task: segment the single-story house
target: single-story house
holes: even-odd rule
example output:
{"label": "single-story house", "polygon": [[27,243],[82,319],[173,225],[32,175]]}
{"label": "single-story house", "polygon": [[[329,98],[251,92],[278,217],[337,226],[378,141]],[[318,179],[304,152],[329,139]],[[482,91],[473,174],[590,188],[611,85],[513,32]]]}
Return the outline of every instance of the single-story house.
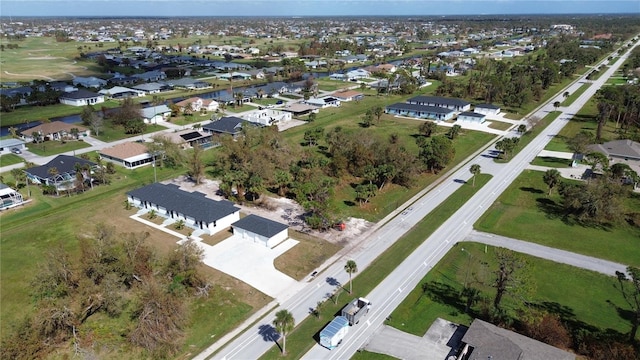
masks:
{"label": "single-story house", "polygon": [[3,210],[18,206],[24,203],[24,200],[22,194],[15,190],[4,184],[0,183],[0,210]]}
{"label": "single-story house", "polygon": [[250,80],[252,77],[252,75],[248,73],[240,72],[234,72],[230,73],[225,73],[218,75],[218,78],[222,80]]}
{"label": "single-story house", "polygon": [[136,74],[132,75],[134,77],[146,82],[153,82],[162,80],[166,79],[166,74],[162,71],[154,70],[152,71],[148,71],[144,73],[140,74]]}
{"label": "single-story house", "polygon": [[248,121],[266,126],[276,125],[277,124],[286,122],[292,119],[292,114],[289,112],[271,109],[265,109],[261,110],[257,110],[241,116]]}
{"label": "single-story house", "polygon": [[455,111],[460,112],[469,111],[471,107],[470,103],[461,99],[451,98],[432,96],[417,96],[407,100],[407,104],[415,104],[419,105],[441,107],[451,109]]}
{"label": "single-story house", "polygon": [[310,105],[301,103],[296,103],[288,105],[281,109],[282,111],[289,112],[293,114],[293,116],[302,116],[308,114],[312,112],[318,112],[318,108],[315,106]]}
{"label": "single-story house", "polygon": [[5,154],[11,153],[11,149],[16,148],[21,151],[26,149],[25,141],[18,139],[11,138],[9,139],[0,139],[0,155]]}
{"label": "single-story house", "polygon": [[314,106],[319,108],[334,107],[339,107],[341,103],[337,98],[330,96],[325,96],[327,97],[317,98],[313,98],[306,100],[305,101],[306,104]]}
{"label": "single-story house", "polygon": [[107,81],[99,78],[93,77],[74,77],[72,81],[73,85],[76,86],[82,86],[88,88],[101,88],[107,85]]}
{"label": "single-story house", "polygon": [[158,135],[168,139],[172,142],[178,145],[184,149],[190,148],[196,146],[194,145],[199,145],[203,148],[207,148],[211,147],[212,143],[212,134],[204,131],[201,132],[196,130],[190,129],[180,131],[165,133]]}
{"label": "single-story house", "polygon": [[109,89],[104,89],[99,91],[98,93],[109,97],[115,99],[133,97],[140,97],[145,96],[145,92],[140,90],[124,87],[116,86]]}
{"label": "single-story house", "polygon": [[445,121],[453,118],[455,112],[452,110],[447,108],[435,106],[429,106],[414,104],[400,103],[396,103],[386,107],[385,112],[389,114],[406,116],[424,119],[430,119],[440,121]]}
{"label": "single-story house", "polygon": [[484,114],[473,112],[463,112],[457,115],[457,121],[469,123],[475,123],[479,124],[483,123],[486,119],[486,115]]}
{"label": "single-story house", "polygon": [[171,115],[171,109],[166,105],[159,105],[157,106],[147,107],[140,110],[142,117],[144,122],[148,124],[156,124],[160,121],[166,121]]}
{"label": "single-story house", "polygon": [[624,163],[630,166],[631,169],[640,175],[640,142],[636,142],[631,140],[626,139],[624,140],[617,140],[611,141],[601,144],[589,145],[587,150],[594,152],[599,152],[605,154],[609,159],[609,164],[612,165],[616,163]]}
{"label": "single-story house", "polygon": [[164,91],[170,90],[170,86],[164,84],[153,82],[151,83],[146,83],[137,85],[132,87],[132,89],[133,89],[145,92],[147,94],[156,94],[161,92]]}
{"label": "single-story house", "polygon": [[496,326],[487,322],[477,319],[475,319],[461,340],[464,345],[458,357],[459,359],[482,360],[490,359],[511,360],[546,360],[550,359],[559,360],[576,360],[575,355],[571,353],[511,331]]}
{"label": "single-story house", "polygon": [[153,156],[148,151],[147,147],[141,143],[133,142],[126,142],[110,147],[101,149],[99,152],[101,158],[108,161],[121,165],[128,169],[133,169],[150,164],[154,161]]}
{"label": "single-story house", "polygon": [[212,86],[210,83],[190,78],[181,78],[183,79],[173,80],[167,81],[167,85],[178,88],[182,88],[191,90],[211,88]]}
{"label": "single-story house", "polygon": [[371,77],[371,73],[368,71],[364,69],[354,69],[356,70],[351,70],[346,73],[346,80],[349,81],[362,79]]}
{"label": "single-story house", "polygon": [[331,80],[342,81],[348,81],[346,74],[337,73],[333,73],[329,75],[329,79]]}
{"label": "single-story house", "polygon": [[188,227],[200,230],[209,235],[215,234],[219,231],[230,227],[232,223],[238,221],[240,209],[227,200],[218,201],[207,198],[205,194],[198,192],[189,192],[182,190],[175,184],[168,184],[154,183],[134,190],[127,193],[128,200],[132,205],[141,209],[154,210],[158,215],[178,221],[182,220]]}
{"label": "single-story house", "polygon": [[331,96],[341,101],[355,101],[360,100],[364,98],[364,94],[360,92],[352,90],[342,90],[334,93]]}
{"label": "single-story house", "polygon": [[[91,169],[97,167],[95,163],[81,158],[65,155],[58,155],[46,164],[30,168],[24,170],[31,182],[38,184],[42,184],[51,186],[55,186],[57,190],[66,190],[75,188],[76,172],[76,164],[83,168],[87,166]],[[82,170],[85,181],[91,181],[91,170],[88,171]]]}
{"label": "single-story house", "polygon": [[101,94],[97,94],[89,91],[80,89],[81,90],[61,94],[59,98],[60,103],[67,105],[76,106],[80,106],[93,105],[105,102],[105,97]]}
{"label": "single-story house", "polygon": [[174,104],[179,107],[183,113],[187,109],[190,104],[191,108],[191,112],[198,112],[202,110],[211,111],[215,111],[219,108],[219,103],[214,100],[210,99],[204,99],[197,97],[193,97],[181,101]]}
{"label": "single-story house", "polygon": [[255,123],[253,123],[235,116],[231,116],[227,117],[223,117],[218,120],[208,123],[202,126],[202,130],[207,133],[215,135],[223,135],[227,134],[232,136],[235,138],[240,135],[243,126],[255,126]]}
{"label": "single-story house", "polygon": [[474,112],[487,115],[497,115],[499,114],[501,110],[499,106],[491,104],[479,104],[474,106]]}
{"label": "single-story house", "polygon": [[55,140],[72,139],[73,137],[72,133],[76,131],[72,129],[77,129],[78,133],[78,137],[87,136],[90,134],[90,130],[78,124],[71,124],[60,121],[55,121],[47,123],[43,123],[34,127],[27,129],[22,132],[22,136],[26,139],[34,141],[36,136],[40,136],[40,140]]}
{"label": "single-story house", "polygon": [[275,221],[251,214],[231,224],[235,238],[246,239],[267,247],[272,248],[288,238],[288,225],[283,224]]}

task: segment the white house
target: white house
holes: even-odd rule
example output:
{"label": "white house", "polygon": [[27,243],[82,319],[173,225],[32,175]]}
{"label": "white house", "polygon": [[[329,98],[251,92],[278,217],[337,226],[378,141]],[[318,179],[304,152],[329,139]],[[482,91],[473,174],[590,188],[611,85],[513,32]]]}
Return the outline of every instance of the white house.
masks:
{"label": "white house", "polygon": [[314,106],[319,108],[334,107],[339,107],[341,103],[337,98],[330,96],[325,96],[327,97],[318,98],[314,98],[306,100],[305,101],[306,104]]}
{"label": "white house", "polygon": [[80,85],[81,86],[88,88],[99,88],[103,87],[107,85],[107,81],[99,78],[93,77],[75,77],[72,81],[73,85],[76,86]]}
{"label": "white house", "polygon": [[153,163],[153,156],[149,153],[147,148],[145,145],[135,142],[128,142],[126,143],[122,143],[108,148],[104,148],[99,151],[100,157],[105,160],[121,165],[128,169],[133,169]]}
{"label": "white house", "polygon": [[501,111],[500,107],[492,104],[478,104],[480,105],[475,105],[474,110],[474,112],[487,115],[498,115]]}
{"label": "white house", "polygon": [[190,104],[192,112],[197,112],[203,109],[207,111],[215,111],[219,108],[219,103],[214,100],[210,99],[204,99],[197,97],[192,97],[176,103],[176,107],[177,105],[183,112]]}
{"label": "white house", "polygon": [[109,89],[101,89],[98,93],[109,97],[114,99],[132,97],[140,97],[145,96],[145,91],[124,87],[116,86]]}
{"label": "white house", "polygon": [[80,106],[93,105],[101,103],[105,101],[104,95],[94,93],[89,91],[83,90],[79,90],[77,91],[61,94],[59,98],[60,103],[73,106]]}
{"label": "white house", "polygon": [[292,119],[292,114],[289,112],[282,111],[271,109],[265,109],[261,110],[253,111],[241,116],[245,120],[267,126],[275,125],[289,121]]}
{"label": "white house", "polygon": [[457,121],[462,122],[471,123],[475,123],[479,124],[483,123],[486,119],[486,115],[474,112],[463,112],[457,115]]}
{"label": "white house", "polygon": [[233,232],[236,238],[247,240],[267,247],[272,248],[288,238],[288,225],[277,222],[255,215],[251,214],[237,221],[232,224]]}
{"label": "white house", "polygon": [[239,219],[240,209],[227,200],[218,201],[207,198],[205,194],[198,192],[189,192],[181,190],[174,184],[154,183],[134,190],[127,193],[129,203],[141,209],[154,210],[157,215],[178,221],[182,220],[186,226],[201,231],[206,234],[211,235],[228,228]]}
{"label": "white house", "polygon": [[15,139],[11,138],[9,139],[0,139],[0,155],[5,154],[7,154],[11,152],[11,150],[15,148],[21,151],[26,149],[25,141],[19,139]]}
{"label": "white house", "polygon": [[156,124],[161,121],[166,121],[171,115],[171,109],[166,105],[160,105],[156,106],[148,107],[140,110],[142,117],[145,123],[150,124]]}
{"label": "white house", "polygon": [[0,210],[3,210],[18,206],[24,203],[24,198],[23,200],[22,194],[15,190],[4,184],[0,183]]}

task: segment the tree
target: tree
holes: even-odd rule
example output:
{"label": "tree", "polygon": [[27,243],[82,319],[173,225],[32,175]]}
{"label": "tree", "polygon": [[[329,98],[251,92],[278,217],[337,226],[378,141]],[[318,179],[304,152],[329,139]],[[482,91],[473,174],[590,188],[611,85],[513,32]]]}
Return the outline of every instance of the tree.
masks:
{"label": "tree", "polygon": [[553,104],[554,108],[557,110],[560,106],[561,103],[559,101],[555,101]]}
{"label": "tree", "polygon": [[372,112],[375,117],[378,124],[380,123],[381,116],[384,114],[384,108],[381,106],[377,106],[373,108]]}
{"label": "tree", "polygon": [[353,260],[348,260],[344,267],[345,271],[349,274],[349,281],[350,287],[349,292],[351,295],[352,291],[352,274],[356,273],[358,272],[358,268],[356,262]]}
{"label": "tree", "polygon": [[82,124],[86,126],[90,125],[91,120],[93,116],[96,112],[95,108],[91,105],[86,105],[82,110],[81,116]]}
{"label": "tree", "polygon": [[440,135],[432,137],[421,146],[419,157],[431,172],[436,173],[445,167],[455,157],[455,149],[451,140],[445,136]]}
{"label": "tree", "polygon": [[567,91],[566,90],[563,94],[563,98],[565,98],[565,99],[569,97],[570,95],[571,94]]}
{"label": "tree", "polygon": [[452,140],[454,140],[457,136],[459,133],[461,129],[461,126],[456,124],[451,127],[447,133],[447,136]]}
{"label": "tree", "polygon": [[574,136],[567,141],[569,149],[573,151],[576,155],[580,154],[584,154],[589,144],[593,143],[593,138],[592,134],[586,131],[582,130]]}
{"label": "tree", "polygon": [[498,269],[494,272],[495,278],[492,285],[496,290],[496,294],[493,303],[495,309],[500,311],[500,304],[505,294],[517,294],[524,285],[523,273],[526,269],[527,263],[521,256],[514,252],[503,248],[497,248],[495,254],[498,265]]}
{"label": "tree", "polygon": [[317,116],[317,115],[314,111],[310,112],[307,118],[307,122],[314,122],[316,120]]}
{"label": "tree", "polygon": [[527,130],[527,126],[524,124],[520,124],[517,129],[518,133],[522,134],[526,133]]}
{"label": "tree", "polygon": [[203,151],[202,147],[198,144],[194,144],[192,153],[187,163],[188,167],[188,174],[190,178],[194,181],[196,185],[200,185],[202,182],[204,176],[205,166],[202,159]]}
{"label": "tree", "polygon": [[276,329],[281,336],[283,340],[282,345],[282,354],[286,354],[286,337],[288,333],[294,329],[295,325],[295,320],[292,314],[288,310],[284,309],[277,312],[273,324]]}
{"label": "tree", "polygon": [[373,113],[371,109],[368,109],[362,119],[362,126],[366,128],[370,127],[373,123],[374,114]]}
{"label": "tree", "polygon": [[430,137],[436,130],[437,126],[435,122],[431,121],[425,121],[420,124],[419,129],[420,134],[421,134],[426,137]]}
{"label": "tree", "polygon": [[624,213],[623,200],[625,192],[622,186],[619,182],[612,182],[607,179],[603,178],[583,184],[574,184],[562,183],[559,191],[562,198],[562,204],[567,214],[574,216],[579,222],[594,224],[604,224],[618,221]]}
{"label": "tree", "polygon": [[631,321],[632,327],[629,336],[630,342],[635,342],[638,328],[640,325],[640,268],[630,266],[626,268],[628,275],[622,272],[616,271],[616,275],[618,282],[616,288],[622,295],[631,310]]}
{"label": "tree", "polygon": [[510,154],[515,148],[519,142],[519,138],[515,137],[511,138],[504,138],[497,142],[496,142],[495,146],[496,150],[502,151],[501,152],[500,157],[505,157],[503,158],[508,159]]}
{"label": "tree", "polygon": [[475,186],[475,179],[476,175],[479,175],[481,171],[481,166],[477,164],[473,164],[470,168],[470,172],[473,174],[472,179],[473,179],[472,182],[474,188]]}
{"label": "tree", "polygon": [[544,173],[543,177],[543,181],[547,184],[549,188],[548,195],[550,196],[553,188],[561,181],[561,175],[559,171],[555,169],[549,169]]}

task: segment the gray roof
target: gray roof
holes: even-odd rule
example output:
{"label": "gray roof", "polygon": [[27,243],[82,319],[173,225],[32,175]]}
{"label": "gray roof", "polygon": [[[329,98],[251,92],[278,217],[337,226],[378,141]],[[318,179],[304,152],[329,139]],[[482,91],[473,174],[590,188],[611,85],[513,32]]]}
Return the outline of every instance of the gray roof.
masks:
{"label": "gray roof", "polygon": [[419,103],[436,104],[440,104],[446,106],[450,105],[463,107],[464,106],[470,105],[470,103],[466,101],[460,99],[452,98],[441,97],[431,96],[417,96],[407,100],[407,102],[412,103],[412,102]]}
{"label": "gray roof", "polygon": [[349,326],[349,322],[347,318],[343,316],[336,316],[330,323],[321,330],[320,336],[324,337],[328,337],[330,338],[334,336],[344,327]]}
{"label": "gray roof", "polygon": [[255,215],[251,214],[239,220],[232,224],[232,227],[236,228],[240,228],[265,237],[270,238],[288,228],[288,225],[283,224],[278,222]]}
{"label": "gray roof", "polygon": [[141,109],[141,113],[143,117],[144,118],[149,119],[159,114],[170,113],[171,109],[166,105],[160,105],[158,106],[154,106]]}
{"label": "gray roof", "polygon": [[96,163],[77,157],[70,156],[66,155],[58,155],[53,159],[46,164],[39,166],[25,169],[25,173],[26,172],[37,177],[42,179],[46,179],[53,176],[49,173],[49,169],[55,167],[58,174],[63,174],[67,173],[71,174],[75,174],[75,164],[78,163],[82,166],[86,164],[92,167],[96,165]]}
{"label": "gray roof", "polygon": [[417,111],[429,113],[442,114],[448,114],[453,112],[453,110],[446,108],[435,106],[430,106],[415,104],[400,103],[396,103],[385,107],[388,109],[398,110],[413,111]]}
{"label": "gray roof", "polygon": [[153,83],[147,83],[136,85],[131,88],[143,91],[152,91],[161,90],[168,87],[167,85],[162,84],[155,82],[151,82]]}
{"label": "gray roof", "polygon": [[0,148],[4,148],[22,145],[26,142],[19,139],[10,138],[8,139],[0,139]]}
{"label": "gray roof", "polygon": [[486,115],[478,113],[472,112],[463,112],[459,114],[458,117],[463,116],[471,117],[482,118],[486,117]]}
{"label": "gray roof", "polygon": [[492,104],[478,104],[474,106],[476,107],[474,108],[480,108],[491,109],[495,110],[500,109],[500,107]]}
{"label": "gray roof", "polygon": [[240,210],[240,209],[227,200],[219,201],[213,200],[205,197],[205,194],[198,192],[189,192],[180,190],[178,186],[174,184],[168,184],[154,183],[144,187],[133,190],[127,193],[130,196],[163,207],[170,211],[172,210],[193,218],[197,221],[202,221],[209,223],[223,218]]}
{"label": "gray roof", "polygon": [[481,320],[475,319],[461,341],[474,347],[468,358],[470,360],[484,360],[488,359],[501,360],[575,360],[575,355],[568,352],[516,333],[496,326]]}
{"label": "gray roof", "polygon": [[588,148],[593,151],[604,153],[608,156],[612,156],[630,159],[640,160],[640,143],[629,140],[616,140],[608,142],[602,144],[590,145]]}
{"label": "gray roof", "polygon": [[251,125],[255,125],[255,124],[243,119],[232,116],[227,117],[223,117],[216,121],[213,121],[207,124],[203,125],[203,129],[211,132],[225,134],[230,134],[234,135],[240,133],[243,126]]}
{"label": "gray roof", "polygon": [[62,99],[84,99],[91,98],[102,97],[103,95],[91,92],[86,90],[81,89],[79,90],[63,94],[59,97]]}

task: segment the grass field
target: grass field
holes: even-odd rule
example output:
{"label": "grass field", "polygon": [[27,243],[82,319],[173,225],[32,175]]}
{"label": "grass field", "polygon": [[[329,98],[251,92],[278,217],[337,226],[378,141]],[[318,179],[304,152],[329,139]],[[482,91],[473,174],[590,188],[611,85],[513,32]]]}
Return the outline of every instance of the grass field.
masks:
{"label": "grass field", "polygon": [[20,156],[13,154],[3,154],[5,155],[0,155],[0,167],[2,167],[15,164],[20,163],[24,161]]}
{"label": "grass field", "polygon": [[94,137],[102,141],[110,142],[127,138],[138,138],[136,137],[144,138],[144,135],[166,129],[166,127],[156,124],[147,124],[143,134],[126,134],[123,128],[119,126],[104,126],[100,131],[99,135]]}
{"label": "grass field", "polygon": [[[423,279],[391,315],[388,325],[418,336],[423,336],[435,319],[439,317],[457,323],[469,325],[474,318],[480,316],[483,302],[488,302],[490,307],[496,290],[489,286],[494,276],[492,272],[497,268],[493,247],[475,243],[462,242],[457,244]],[[616,280],[614,276],[609,276],[530,256],[523,255],[529,265],[529,274],[530,284],[534,290],[526,299],[532,305],[546,311],[559,315],[561,319],[575,330],[594,328],[626,334],[630,329],[630,322],[620,316],[615,306],[626,309],[626,304],[620,293],[612,290]],[[469,315],[465,313],[466,302],[460,295],[466,278],[467,283],[481,291],[481,295],[484,299],[470,309]],[[506,296],[502,304],[509,314],[515,315],[515,309],[525,307],[521,300]],[[428,289],[424,293],[421,286],[426,282]]]}
{"label": "grass field", "polygon": [[541,157],[537,156],[531,163],[533,165],[544,166],[548,167],[561,168],[571,167],[572,161],[567,159],[551,157]]}
{"label": "grass field", "polygon": [[90,147],[91,145],[83,141],[68,141],[64,142],[58,141],[47,141],[36,144],[34,143],[29,144],[28,147],[29,151],[37,155],[42,156],[48,156],[58,154],[65,152],[77,150],[84,148]]}
{"label": "grass field", "polygon": [[510,155],[508,159],[495,159],[496,162],[508,162],[513,158],[523,149],[534,139],[554,120],[562,113],[558,111],[554,111],[547,114],[544,118],[540,120],[536,126],[525,133],[521,136],[519,141],[517,145]]}
{"label": "grass field", "polygon": [[[547,198],[548,186],[542,181],[543,172],[527,171],[522,173],[475,224],[475,228],[479,230],[533,242],[552,247],[609,260],[628,265],[640,266],[640,229],[624,222],[610,226],[594,227],[583,226],[554,212],[553,207],[562,200],[556,191]],[[640,194],[635,194],[626,200],[628,212],[640,212]]]}
{"label": "grass field", "polygon": [[[82,110],[82,107],[73,106],[61,104],[54,104],[56,105],[40,106],[33,106],[17,107],[13,112],[2,112],[2,125],[7,126],[18,125],[34,121],[39,121],[72,115],[81,114]],[[120,102],[109,100],[96,106],[96,109],[100,110],[103,106],[107,108],[115,108],[120,106]]]}
{"label": "grass field", "polygon": [[590,83],[586,83],[582,85],[575,92],[570,94],[567,98],[565,98],[561,104],[561,106],[567,106],[571,105],[574,101],[588,89],[591,84]]}
{"label": "grass field", "polygon": [[503,122],[499,121],[491,120],[489,126],[489,128],[500,130],[506,130],[512,127],[514,125],[512,124],[507,122]]}
{"label": "grass field", "polygon": [[460,188],[445,201],[438,206],[413,228],[373,262],[366,270],[360,272],[353,280],[353,294],[342,292],[338,299],[337,304],[330,300],[325,301],[320,313],[319,318],[309,317],[296,326],[296,330],[287,336],[287,356],[282,356],[277,346],[272,347],[261,359],[278,359],[283,358],[298,359],[316,343],[316,335],[350,299],[367,294],[394,269],[402,262],[404,258],[423,242],[445,221],[453,214],[472,196],[490,180],[491,175],[481,174],[477,176],[475,188],[470,184],[466,184]]}

